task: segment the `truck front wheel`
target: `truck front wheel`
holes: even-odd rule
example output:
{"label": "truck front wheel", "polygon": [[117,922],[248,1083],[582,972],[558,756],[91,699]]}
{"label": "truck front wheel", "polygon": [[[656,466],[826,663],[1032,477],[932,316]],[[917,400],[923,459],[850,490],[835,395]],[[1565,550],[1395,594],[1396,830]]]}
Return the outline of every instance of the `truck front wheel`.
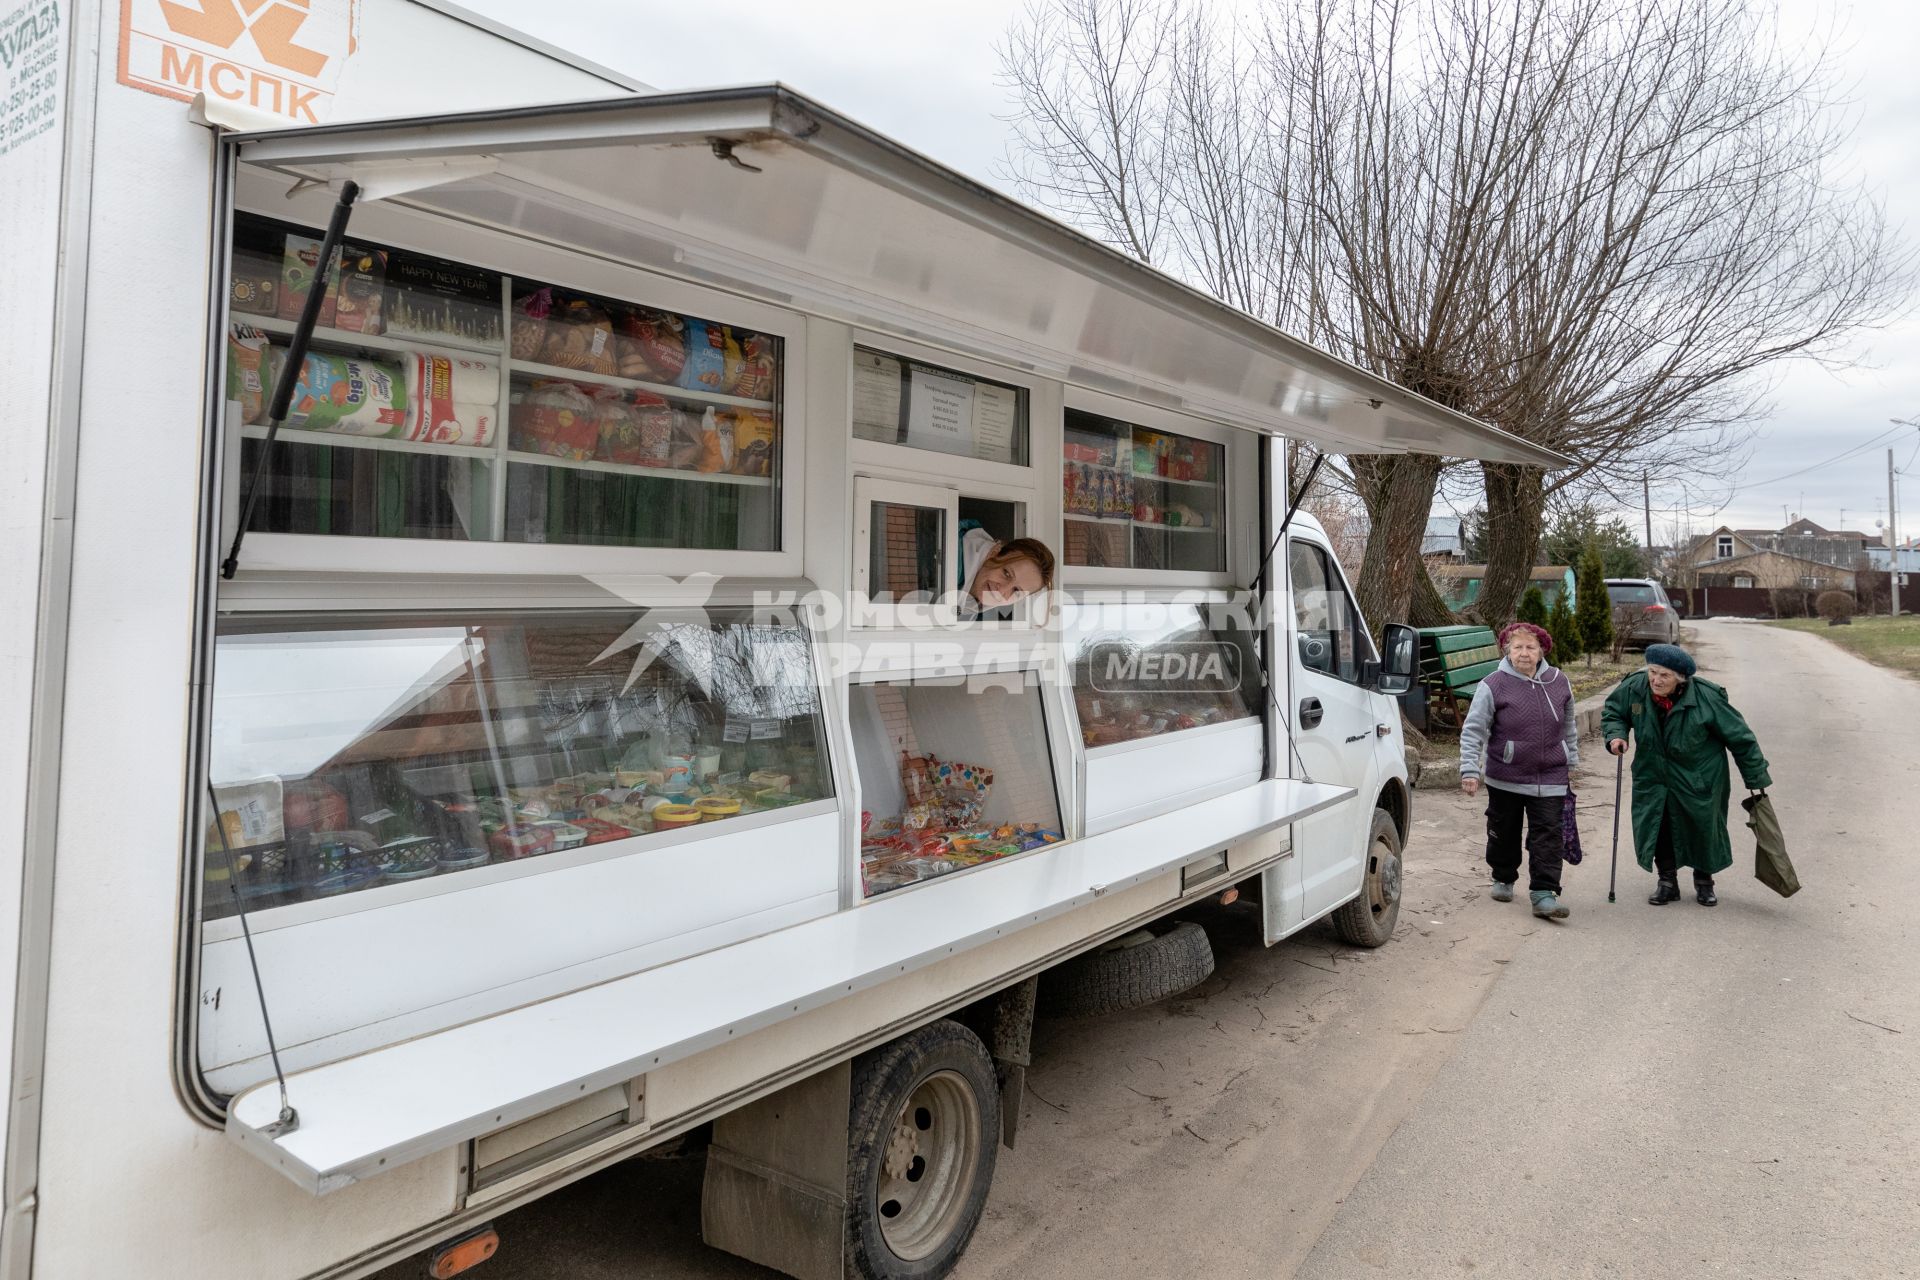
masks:
{"label": "truck front wheel", "polygon": [[992,1058],[978,1036],[957,1022],[943,1019],[916,1030],[856,1060],[852,1077],[845,1254],[850,1274],[870,1280],[904,1280],[945,1276],[953,1268],[979,1223],[996,1164],[1000,1101]]}
{"label": "truck front wheel", "polygon": [[1393,817],[1386,810],[1376,809],[1373,814],[1368,844],[1365,880],[1360,895],[1334,913],[1332,923],[1336,933],[1344,943],[1375,949],[1390,940],[1397,922],[1402,884],[1401,838]]}

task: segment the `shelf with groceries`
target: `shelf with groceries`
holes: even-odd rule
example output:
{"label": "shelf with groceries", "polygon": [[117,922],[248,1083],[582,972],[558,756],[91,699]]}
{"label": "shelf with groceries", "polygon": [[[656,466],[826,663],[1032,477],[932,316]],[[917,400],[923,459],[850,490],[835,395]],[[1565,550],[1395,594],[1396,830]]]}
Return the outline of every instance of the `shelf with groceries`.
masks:
{"label": "shelf with groceries", "polygon": [[[1071,567],[1217,573],[1225,569],[1225,468],[1223,447],[1210,441],[1146,428],[1084,411],[1068,409],[1062,446],[1063,512],[1068,523],[1064,560]],[[1130,538],[1116,530],[1134,529]]]}
{"label": "shelf with groceries", "polygon": [[[712,320],[554,286],[394,248],[348,242],[334,264],[328,290],[263,487],[253,526],[260,532],[728,550],[769,550],[779,539],[782,339]],[[250,472],[259,458],[274,386],[319,268],[317,232],[245,215],[237,221],[230,283],[226,394],[238,406],[239,464]]]}

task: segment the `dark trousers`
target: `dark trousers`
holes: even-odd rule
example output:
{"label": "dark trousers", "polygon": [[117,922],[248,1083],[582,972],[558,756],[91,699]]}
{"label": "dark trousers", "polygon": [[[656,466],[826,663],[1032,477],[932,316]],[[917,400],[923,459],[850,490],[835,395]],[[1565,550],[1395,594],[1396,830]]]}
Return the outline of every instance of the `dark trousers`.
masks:
{"label": "dark trousers", "polygon": [[1487,842],[1486,861],[1496,882],[1515,883],[1519,874],[1523,819],[1530,874],[1529,890],[1560,892],[1563,845],[1562,817],[1565,796],[1530,796],[1487,786]]}
{"label": "dark trousers", "polygon": [[[1673,825],[1670,816],[1664,816],[1654,855],[1655,870],[1659,879],[1677,883],[1677,859],[1672,838]],[[1697,889],[1710,889],[1714,884],[1712,874],[1698,869],[1693,869],[1693,878]]]}

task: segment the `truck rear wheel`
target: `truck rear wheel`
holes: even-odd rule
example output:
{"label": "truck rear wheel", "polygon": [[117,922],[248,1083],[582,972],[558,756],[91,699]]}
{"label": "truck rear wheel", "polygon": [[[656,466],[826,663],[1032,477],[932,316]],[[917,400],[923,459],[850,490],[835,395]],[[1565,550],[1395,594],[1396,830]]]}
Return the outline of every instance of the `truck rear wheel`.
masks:
{"label": "truck rear wheel", "polygon": [[917,1280],[948,1275],[967,1245],[982,1215],[995,1166],[1000,1125],[1000,1101],[993,1062],[980,1038],[956,1021],[942,1020],[916,1030],[856,1060],[852,1077],[845,1254],[850,1274],[870,1280]]}
{"label": "truck rear wheel", "polygon": [[1365,881],[1360,896],[1336,911],[1331,918],[1336,933],[1342,941],[1355,946],[1377,948],[1390,940],[1397,922],[1401,896],[1402,868],[1400,835],[1393,817],[1386,810],[1376,809],[1373,814],[1368,846]]}
{"label": "truck rear wheel", "polygon": [[1052,1016],[1081,1016],[1110,1013],[1142,1007],[1198,985],[1213,973],[1216,963],[1206,934],[1200,925],[1187,921],[1160,923],[1134,932],[1059,965],[1042,976],[1039,989],[1039,1011]]}

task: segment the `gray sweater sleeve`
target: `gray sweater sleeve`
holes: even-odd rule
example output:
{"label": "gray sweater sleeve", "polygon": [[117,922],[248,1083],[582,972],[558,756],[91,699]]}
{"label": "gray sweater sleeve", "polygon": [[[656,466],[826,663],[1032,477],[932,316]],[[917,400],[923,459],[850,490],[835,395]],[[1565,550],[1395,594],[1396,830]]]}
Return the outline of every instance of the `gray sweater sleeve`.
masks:
{"label": "gray sweater sleeve", "polygon": [[1492,692],[1484,680],[1476,688],[1460,732],[1460,776],[1464,778],[1482,776],[1482,761],[1493,724],[1495,708]]}
{"label": "gray sweater sleeve", "polygon": [[[1570,697],[1568,712],[1562,725],[1562,739],[1570,771],[1579,765],[1579,718],[1575,711]],[[1567,680],[1571,694],[1571,679],[1562,671],[1562,678]]]}

